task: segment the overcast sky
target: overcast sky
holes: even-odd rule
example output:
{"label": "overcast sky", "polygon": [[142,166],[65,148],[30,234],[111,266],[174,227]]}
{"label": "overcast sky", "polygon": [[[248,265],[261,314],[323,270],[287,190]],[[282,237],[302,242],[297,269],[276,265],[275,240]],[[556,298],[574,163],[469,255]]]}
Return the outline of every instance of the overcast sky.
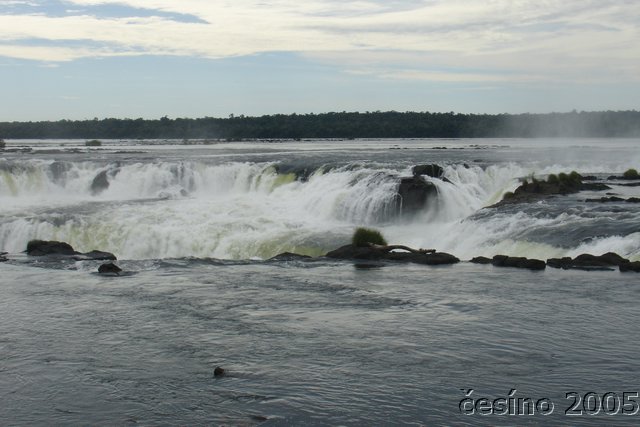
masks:
{"label": "overcast sky", "polygon": [[339,111],[447,111],[485,113],[640,109],[640,0],[376,0],[354,1],[322,0],[60,0],[42,1],[0,0],[0,121],[75,119],[113,117],[191,117]]}

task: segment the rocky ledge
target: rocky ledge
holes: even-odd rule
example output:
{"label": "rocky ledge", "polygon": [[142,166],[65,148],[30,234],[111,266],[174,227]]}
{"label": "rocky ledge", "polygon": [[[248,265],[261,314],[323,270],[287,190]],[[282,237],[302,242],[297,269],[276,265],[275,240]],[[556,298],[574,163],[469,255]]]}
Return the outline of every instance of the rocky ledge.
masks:
{"label": "rocky ledge", "polygon": [[[381,246],[375,245],[365,247],[349,244],[329,252],[325,255],[327,258],[351,260],[385,260],[432,265],[454,264],[460,261],[458,258],[450,254],[433,250],[413,250],[400,245]],[[403,250],[403,252],[397,252],[393,250]]]}
{"label": "rocky ledge", "polygon": [[506,193],[501,201],[491,207],[497,207],[508,204],[534,202],[549,197],[557,195],[565,195],[577,193],[581,191],[601,191],[611,189],[607,184],[595,182],[582,182],[586,180],[579,174],[574,171],[569,174],[562,173],[557,175],[553,174],[548,176],[547,181],[539,180],[534,177],[524,180],[520,186],[513,192]]}
{"label": "rocky ledge", "polygon": [[495,255],[492,259],[484,257],[475,257],[469,262],[481,264],[491,264],[497,267],[508,267],[521,268],[533,270],[543,270],[547,267],[545,261],[537,259],[531,259],[524,257],[512,257],[505,255]]}
{"label": "rocky ledge", "polygon": [[69,244],[65,242],[53,241],[33,240],[28,242],[26,252],[30,256],[57,256],[72,257],[76,259],[105,260],[115,260],[117,259],[115,255],[108,252],[93,250],[89,252],[83,253],[77,251]]}
{"label": "rocky ledge", "polygon": [[620,271],[625,271],[622,266],[630,263],[630,261],[613,252],[609,252],[599,256],[597,256],[590,254],[581,254],[574,258],[569,257],[557,258],[552,258],[547,260],[547,265],[554,268],[589,270],[612,270],[616,267],[620,268]]}

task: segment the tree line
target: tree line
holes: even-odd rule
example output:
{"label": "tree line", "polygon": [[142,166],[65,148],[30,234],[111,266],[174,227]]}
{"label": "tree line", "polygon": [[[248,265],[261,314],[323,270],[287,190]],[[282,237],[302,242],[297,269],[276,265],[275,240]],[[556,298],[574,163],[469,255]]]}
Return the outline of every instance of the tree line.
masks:
{"label": "tree line", "polygon": [[279,114],[254,117],[241,115],[224,118],[205,117],[201,118],[120,119],[116,118],[25,122],[0,122],[0,138],[11,139],[217,139],[236,140],[240,139],[363,138],[454,138],[501,137],[640,137],[640,111],[627,111],[576,112],[539,114],[474,114],[419,112],[336,112],[317,114]]}

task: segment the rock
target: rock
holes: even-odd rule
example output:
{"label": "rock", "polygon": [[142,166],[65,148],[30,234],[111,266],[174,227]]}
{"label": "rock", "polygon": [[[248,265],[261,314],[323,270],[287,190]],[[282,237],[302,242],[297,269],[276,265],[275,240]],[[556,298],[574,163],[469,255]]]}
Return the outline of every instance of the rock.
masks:
{"label": "rock", "polygon": [[566,269],[570,268],[572,262],[572,258],[570,257],[564,257],[562,258],[553,258],[547,259],[547,265],[554,268],[559,268]]}
{"label": "rock", "polygon": [[112,263],[107,263],[100,265],[98,269],[98,273],[103,274],[112,274],[119,275],[119,274],[122,270],[121,268],[116,265]]}
{"label": "rock", "polygon": [[567,257],[559,258],[552,258],[547,260],[547,263],[550,267],[566,269],[577,269],[590,271],[607,270],[613,270],[610,268],[629,263],[629,260],[622,257],[615,253],[609,252],[599,256],[597,256],[590,254],[582,254],[574,258]]}
{"label": "rock", "polygon": [[96,250],[94,250],[83,254],[81,254],[91,259],[96,260],[117,260],[116,256],[113,254],[109,252],[100,251]]}
{"label": "rock", "polygon": [[120,171],[120,167],[116,167],[111,169],[102,171],[95,176],[91,184],[90,189],[92,194],[95,195],[99,194],[109,188],[110,184],[109,179],[115,177]]}
{"label": "rock", "polygon": [[495,266],[504,266],[505,261],[508,259],[508,256],[504,255],[495,255],[492,260],[492,264]]}
{"label": "rock", "polygon": [[28,255],[33,256],[58,255],[75,255],[79,253],[74,250],[72,246],[65,242],[51,241],[33,240],[28,242],[26,251]]}
{"label": "rock", "polygon": [[28,242],[26,251],[29,256],[45,256],[49,255],[72,256],[80,259],[85,258],[96,260],[117,260],[114,254],[107,252],[95,250],[85,253],[84,254],[75,250],[71,245],[65,242],[51,241],[33,240]]}
{"label": "rock", "polygon": [[374,248],[368,247],[360,247],[349,244],[329,252],[325,256],[329,258],[340,259],[383,259],[386,252]]}
{"label": "rock", "polygon": [[0,262],[6,262],[8,260],[6,256],[9,253],[5,252],[0,252]]}
{"label": "rock", "polygon": [[614,196],[610,196],[612,197],[602,197],[598,199],[586,199],[585,202],[608,203],[609,202],[623,202],[626,200],[623,198],[618,197]]}
{"label": "rock", "polygon": [[325,256],[329,258],[352,260],[359,260],[363,259],[370,260],[386,260],[416,263],[430,265],[436,265],[451,264],[459,262],[459,259],[451,254],[439,252],[427,253],[399,252],[390,252],[386,250],[373,247],[359,247],[349,244],[332,251],[328,252]]}
{"label": "rock", "polygon": [[536,259],[529,259],[525,257],[511,257],[504,255],[497,255],[493,257],[492,264],[497,267],[508,267],[523,268],[533,270],[543,270],[547,267],[545,261],[540,260]]}
{"label": "rock", "polygon": [[582,254],[573,259],[572,265],[577,266],[618,266],[625,263],[627,263],[630,261],[615,253],[609,252],[600,256],[596,256],[589,254]]}
{"label": "rock", "polygon": [[414,263],[430,265],[445,265],[458,263],[460,260],[456,257],[450,254],[441,252],[427,253],[396,252],[395,252],[390,252],[383,258],[385,259],[395,261],[409,262]]}
{"label": "rock", "polygon": [[482,264],[490,264],[492,263],[492,259],[486,257],[480,256],[479,257],[475,257],[470,260],[471,263]]}
{"label": "rock", "polygon": [[101,193],[109,187],[109,183],[106,169],[96,175],[93,180],[90,187],[91,193],[94,195]]}
{"label": "rock", "polygon": [[640,272],[640,261],[635,261],[633,262],[623,263],[619,265],[619,268],[620,272]]}
{"label": "rock", "polygon": [[636,197],[631,197],[625,200],[627,201],[625,202],[630,203],[640,203],[640,198]]}
{"label": "rock", "polygon": [[573,173],[571,175],[561,174],[562,178],[555,176],[555,180],[550,177],[547,181],[532,179],[532,182],[525,181],[512,193],[507,193],[502,200],[490,207],[497,207],[508,204],[534,202],[552,196],[573,194],[582,191],[603,191],[612,188],[602,183],[592,183],[594,182],[583,183],[581,175]]}
{"label": "rock", "polygon": [[288,252],[284,252],[277,255],[273,257],[268,259],[268,261],[295,261],[302,260],[311,259],[311,257],[306,255],[303,255],[295,253]]}
{"label": "rock", "polygon": [[432,198],[437,197],[437,190],[434,184],[426,181],[418,175],[413,177],[406,177],[401,179],[397,192],[398,196],[398,209],[401,214],[414,214],[422,210],[426,206],[429,199]]}
{"label": "rock", "polygon": [[424,165],[417,165],[412,168],[412,172],[414,176],[425,175],[435,178],[441,178],[444,174],[444,169],[440,166],[436,164],[428,164]]}
{"label": "rock", "polygon": [[214,370],[214,377],[220,377],[225,375],[226,374],[226,370],[219,366],[217,366]]}

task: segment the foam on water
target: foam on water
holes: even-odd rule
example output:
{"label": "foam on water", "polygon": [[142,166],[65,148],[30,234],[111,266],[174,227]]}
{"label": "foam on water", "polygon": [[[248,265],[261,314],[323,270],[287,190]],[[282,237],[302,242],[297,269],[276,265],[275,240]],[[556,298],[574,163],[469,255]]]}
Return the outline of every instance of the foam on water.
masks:
{"label": "foam on water", "polygon": [[[481,210],[500,200],[505,192],[515,190],[521,178],[534,173],[539,176],[575,169],[570,166],[554,165],[536,168],[530,164],[504,163],[484,167],[455,164],[444,165],[446,181],[425,177],[437,187],[438,195],[422,212],[410,219],[395,216],[399,177],[411,174],[405,166],[354,163],[339,167],[320,167],[303,179],[292,173],[277,174],[276,162],[231,162],[218,164],[202,161],[102,162],[84,161],[63,162],[32,159],[2,162],[0,170],[0,251],[21,252],[31,238],[65,240],[81,251],[96,249],[108,250],[125,259],[144,259],[193,256],[244,259],[255,257],[266,258],[283,251],[295,251],[316,256],[348,242],[354,226],[372,225],[381,229],[390,242],[448,251],[464,259],[479,255],[490,256],[500,253],[543,258],[581,253],[614,251],[634,259],[640,255],[639,233],[624,235],[599,235],[594,217],[551,210],[543,215],[523,211]],[[557,230],[560,234],[579,223],[589,238],[563,242],[535,238],[535,230]],[[108,187],[91,188],[101,172],[108,182]],[[602,165],[589,165],[585,169],[575,168],[582,173],[598,172]],[[623,221],[639,221],[638,214],[627,214]]]}

